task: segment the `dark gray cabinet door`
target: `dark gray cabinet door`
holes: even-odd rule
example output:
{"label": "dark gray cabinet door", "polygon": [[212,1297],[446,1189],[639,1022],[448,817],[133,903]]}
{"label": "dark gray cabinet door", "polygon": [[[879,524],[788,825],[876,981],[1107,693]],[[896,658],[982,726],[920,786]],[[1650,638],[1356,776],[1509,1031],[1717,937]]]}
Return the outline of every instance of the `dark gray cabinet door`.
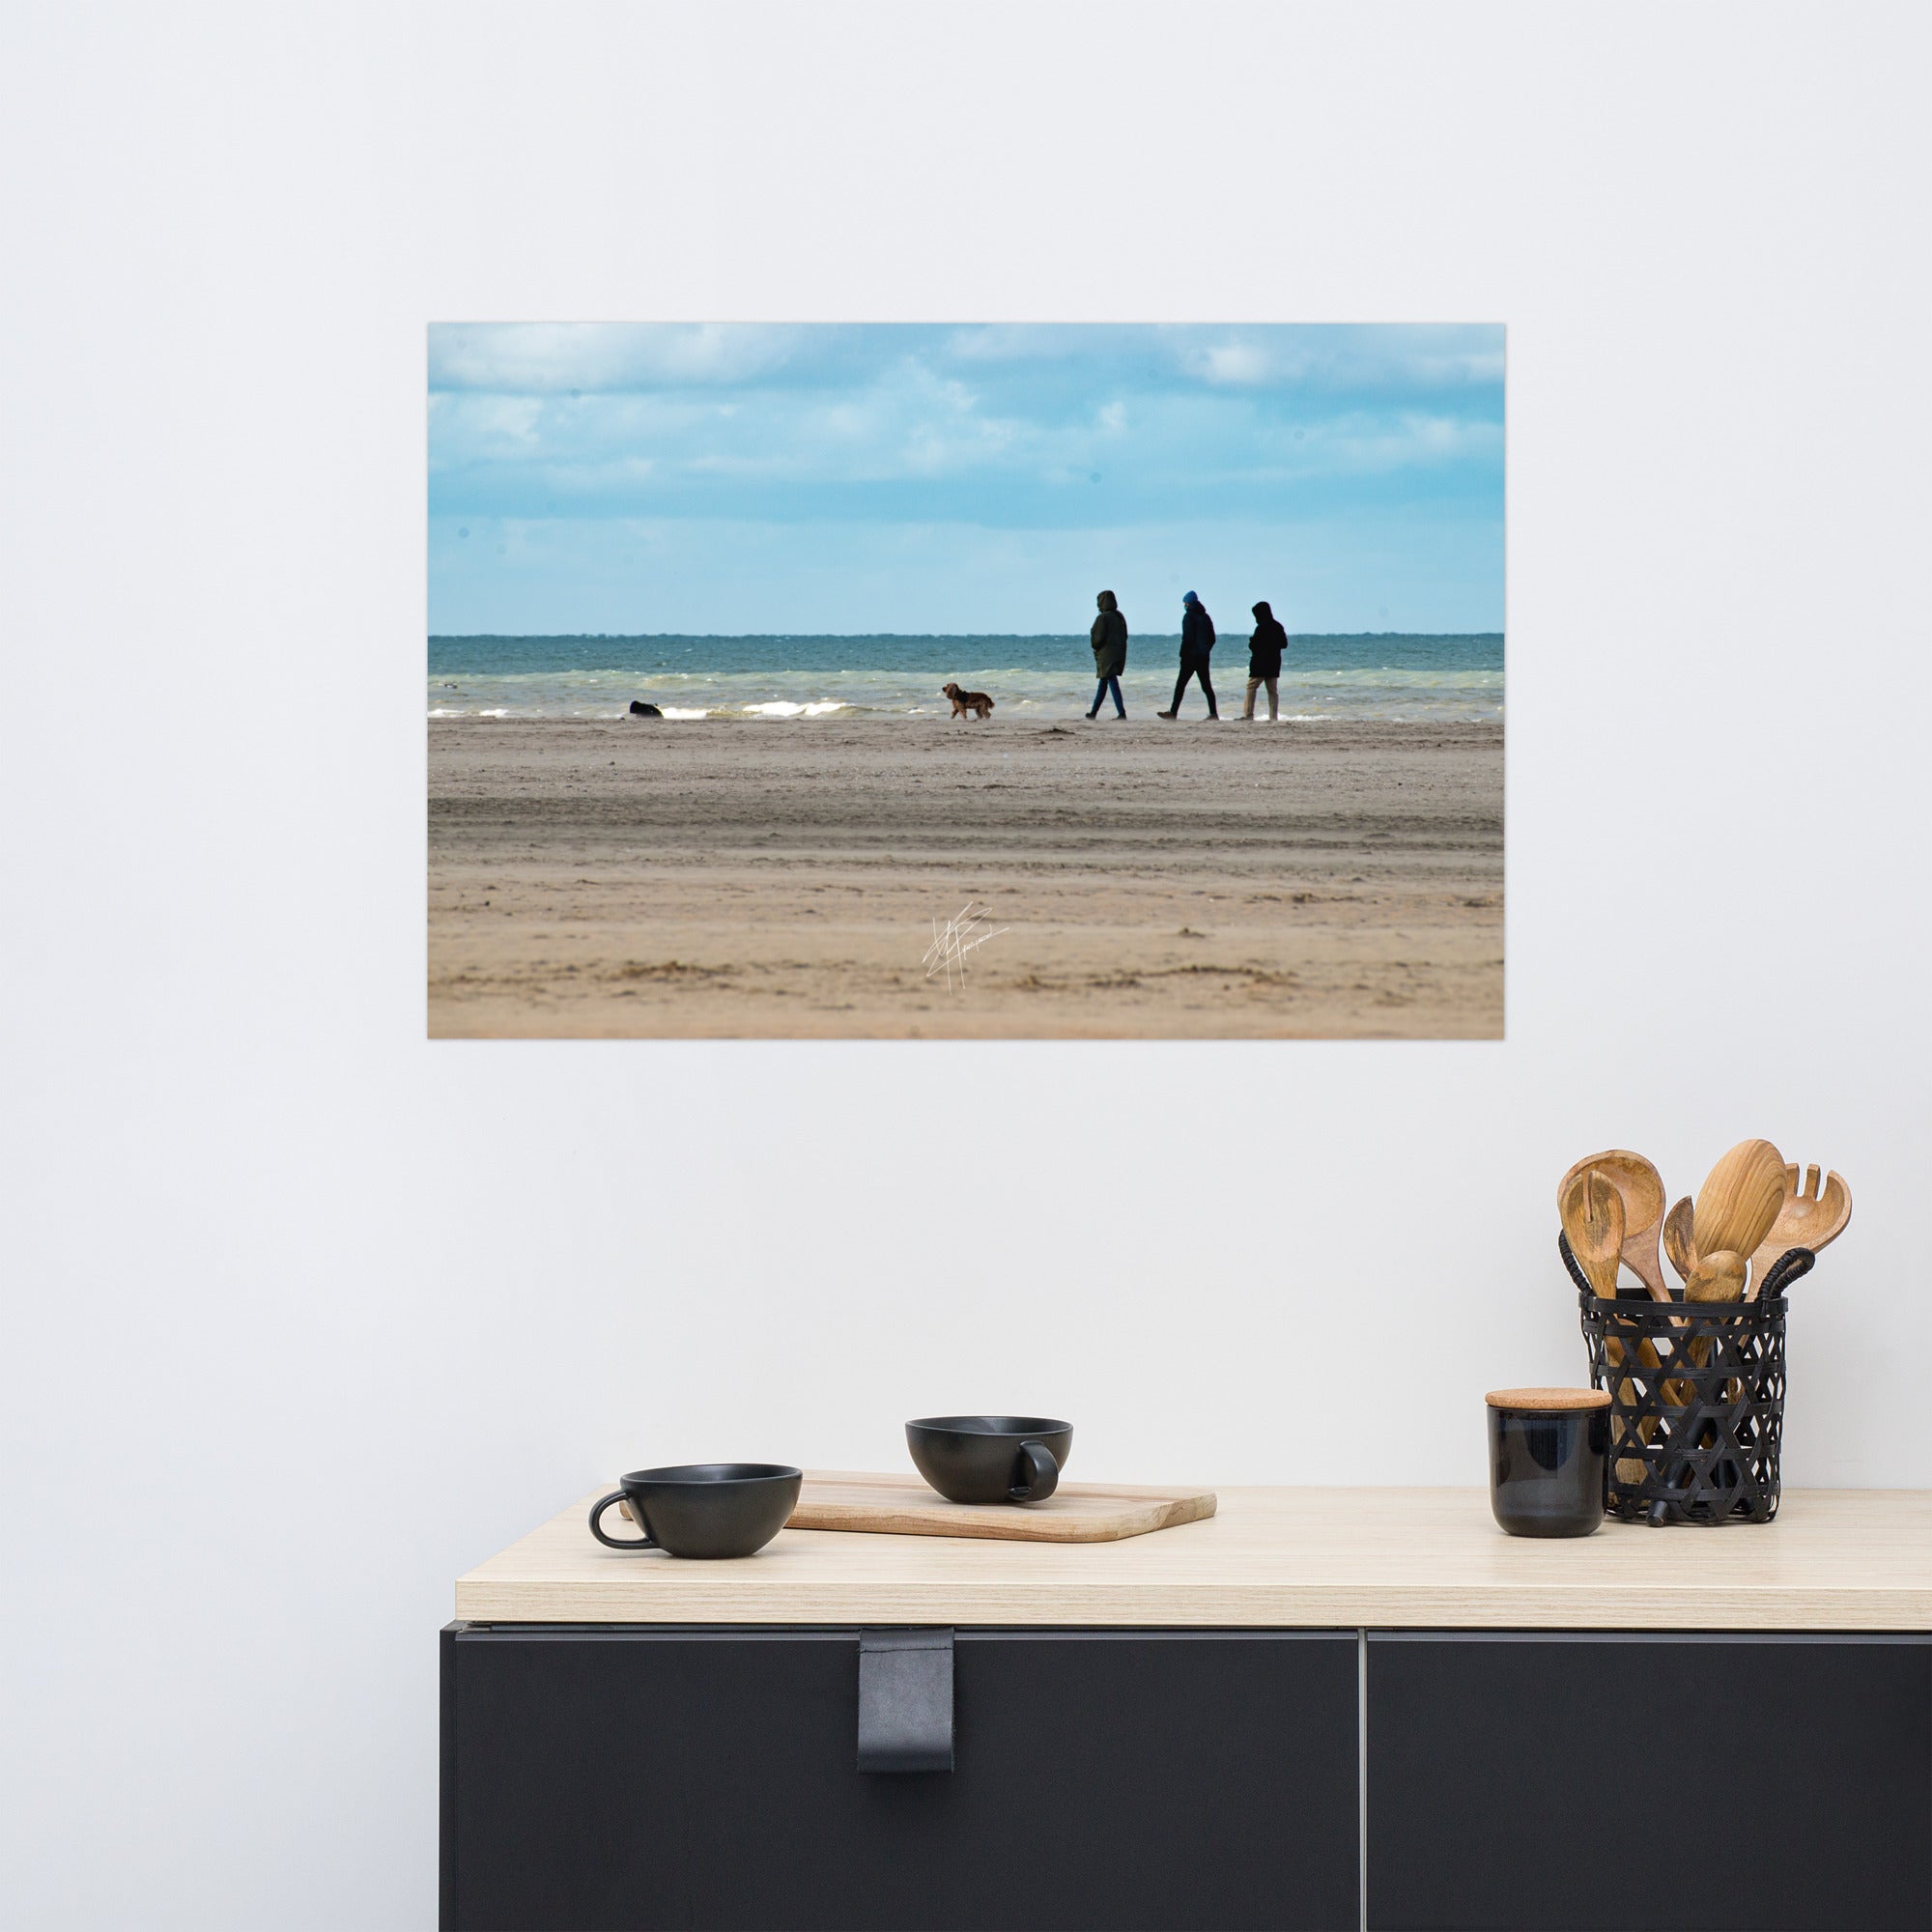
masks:
{"label": "dark gray cabinet door", "polygon": [[456,1628],[443,1637],[443,1919],[456,1932],[591,1932],[658,1927],[991,1932],[991,1928],[1301,1928],[1346,1932],[1359,1924],[1358,1681],[1355,1634],[957,1632],[953,1773],[875,1776],[856,1770],[859,1632]]}
{"label": "dark gray cabinet door", "polygon": [[1932,1639],[1598,1634],[1371,1635],[1368,1641],[1368,1924],[1384,1932],[1926,1932],[1932,1925]]}

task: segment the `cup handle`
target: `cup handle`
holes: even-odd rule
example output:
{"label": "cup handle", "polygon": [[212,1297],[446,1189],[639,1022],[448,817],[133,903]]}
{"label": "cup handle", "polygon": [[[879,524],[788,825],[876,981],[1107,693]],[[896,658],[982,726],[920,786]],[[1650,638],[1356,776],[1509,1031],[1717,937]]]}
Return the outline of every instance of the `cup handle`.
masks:
{"label": "cup handle", "polygon": [[1021,1444],[1015,1463],[1015,1474],[1023,1478],[1009,1487],[1009,1500],[1020,1502],[1045,1500],[1056,1492],[1061,1469],[1050,1450],[1041,1442],[1029,1440]]}
{"label": "cup handle", "polygon": [[629,1550],[651,1548],[659,1547],[645,1525],[639,1521],[641,1540],[638,1541],[616,1539],[606,1533],[601,1524],[601,1519],[605,1512],[614,1504],[622,1504],[627,1499],[621,1490],[603,1496],[592,1508],[589,1515],[589,1527],[598,1541],[614,1549]]}

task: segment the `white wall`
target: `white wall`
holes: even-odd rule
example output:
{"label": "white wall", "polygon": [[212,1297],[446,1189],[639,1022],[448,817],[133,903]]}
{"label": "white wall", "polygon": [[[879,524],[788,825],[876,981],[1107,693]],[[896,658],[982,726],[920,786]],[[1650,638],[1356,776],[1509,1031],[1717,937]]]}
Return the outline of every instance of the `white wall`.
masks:
{"label": "white wall", "polygon": [[[14,11],[0,114],[4,517],[4,1054],[6,1917],[38,1927],[424,1927],[434,1920],[435,1640],[455,1574],[617,1469],[707,1454],[894,1466],[903,1416],[956,1405],[1039,1406],[1076,1418],[1083,1475],[1357,1483],[1479,1482],[1481,1391],[1582,1374],[1573,1301],[1552,1260],[1554,1179],[1592,1146],[1650,1150],[1676,1194],[1746,1133],[1845,1171],[1860,1202],[1853,1231],[1794,1297],[1788,1477],[1797,1484],[1931,1485],[1919,1216],[1926,1164],[1928,284],[1922,248],[1924,9],[1905,6],[767,7],[233,5]],[[1475,1045],[429,1044],[424,1040],[423,373],[429,318],[1501,319],[1510,327],[1509,1039]],[[950,1207],[962,1185],[990,1209],[965,1229]]]}

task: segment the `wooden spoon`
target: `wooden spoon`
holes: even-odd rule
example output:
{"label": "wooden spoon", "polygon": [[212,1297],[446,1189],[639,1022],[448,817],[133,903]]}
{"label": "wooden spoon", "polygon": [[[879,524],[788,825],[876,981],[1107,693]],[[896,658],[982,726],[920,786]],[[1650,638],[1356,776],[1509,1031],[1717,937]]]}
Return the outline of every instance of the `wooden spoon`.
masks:
{"label": "wooden spoon", "polygon": [[1685,1284],[1686,1302],[1734,1302],[1741,1299],[1744,1292],[1746,1261],[1734,1251],[1719,1250],[1698,1258]]}
{"label": "wooden spoon", "polygon": [[1617,1270],[1625,1230],[1622,1197],[1610,1179],[1593,1168],[1575,1175],[1559,1200],[1559,1213],[1574,1255],[1599,1298],[1608,1299],[1615,1297]]}
{"label": "wooden spoon", "polygon": [[1725,1153],[1711,1171],[1696,1198],[1693,1226],[1695,1249],[1701,1257],[1728,1251],[1747,1259],[1767,1239],[1785,1194],[1785,1166],[1776,1149],[1768,1140],[1744,1141]]}
{"label": "wooden spoon", "polygon": [[1679,1200],[1671,1208],[1663,1223],[1662,1243],[1664,1251],[1681,1280],[1688,1280],[1695,1267],[1697,1256],[1694,1235],[1694,1211],[1692,1200],[1688,1196]]}
{"label": "wooden spoon", "polygon": [[1803,1246],[1815,1252],[1835,1239],[1849,1222],[1853,1206],[1848,1187],[1837,1173],[1832,1171],[1821,1185],[1819,1167],[1809,1166],[1801,1188],[1799,1166],[1788,1163],[1784,1169],[1785,1188],[1779,1210],[1768,1236],[1752,1255],[1747,1298],[1755,1299],[1772,1267],[1790,1248]]}
{"label": "wooden spoon", "polygon": [[[1687,1285],[1697,1269],[1698,1259],[1694,1236],[1694,1209],[1691,1198],[1686,1196],[1673,1205],[1663,1223],[1662,1245],[1674,1270]],[[1663,1382],[1662,1392],[1667,1400],[1680,1406],[1689,1402],[1693,1392],[1691,1383],[1678,1379]]]}
{"label": "wooden spoon", "polygon": [[1577,1175],[1595,1169],[1612,1182],[1621,1197],[1624,1219],[1621,1258],[1641,1280],[1654,1300],[1671,1299],[1663,1281],[1659,1257],[1659,1235],[1666,1196],[1656,1166],[1640,1154],[1614,1149],[1578,1161],[1565,1175],[1558,1188],[1558,1208]]}

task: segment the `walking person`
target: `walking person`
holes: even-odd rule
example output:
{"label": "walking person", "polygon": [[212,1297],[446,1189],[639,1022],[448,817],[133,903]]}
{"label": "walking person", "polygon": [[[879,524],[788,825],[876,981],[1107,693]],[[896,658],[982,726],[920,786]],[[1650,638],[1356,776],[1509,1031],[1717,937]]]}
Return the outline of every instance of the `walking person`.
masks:
{"label": "walking person", "polygon": [[1273,616],[1268,601],[1261,601],[1251,608],[1257,624],[1250,640],[1250,659],[1242,719],[1253,722],[1258,689],[1265,683],[1268,700],[1268,723],[1278,722],[1278,682],[1281,670],[1283,652],[1287,640],[1284,626]]}
{"label": "walking person", "polygon": [[1126,622],[1111,590],[1101,590],[1096,599],[1098,612],[1090,634],[1098,682],[1092,708],[1084,715],[1091,721],[1096,718],[1103,700],[1111,694],[1119,719],[1126,716],[1119,676],[1125,668],[1128,633]]}
{"label": "walking person", "polygon": [[1194,591],[1184,593],[1179,676],[1171,708],[1157,714],[1161,719],[1177,719],[1185,689],[1191,678],[1198,677],[1208,707],[1208,716],[1210,721],[1218,721],[1218,709],[1209,672],[1209,657],[1215,641],[1215,633],[1211,618]]}

